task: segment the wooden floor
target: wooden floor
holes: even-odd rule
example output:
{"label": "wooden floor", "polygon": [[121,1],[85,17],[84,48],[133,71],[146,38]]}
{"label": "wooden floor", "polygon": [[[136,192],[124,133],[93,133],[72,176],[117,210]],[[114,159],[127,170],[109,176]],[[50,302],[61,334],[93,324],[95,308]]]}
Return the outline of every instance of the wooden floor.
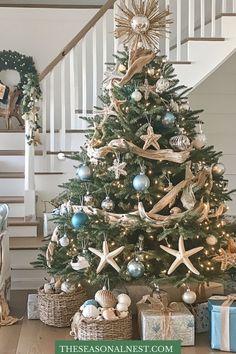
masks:
{"label": "wooden floor", "polygon": [[[26,312],[27,292],[25,291],[12,291],[11,304],[12,315],[24,316],[23,321],[10,327],[0,327],[0,354],[54,354],[55,352],[54,348],[55,340],[60,339],[72,340],[69,334],[69,328],[62,329],[46,326],[38,320],[27,320]],[[208,341],[208,334],[197,335],[196,346],[194,347],[188,347],[182,348],[182,354],[210,354],[217,353],[226,354],[226,352],[213,351],[209,348]],[[137,333],[134,333],[135,337],[137,337]]]}

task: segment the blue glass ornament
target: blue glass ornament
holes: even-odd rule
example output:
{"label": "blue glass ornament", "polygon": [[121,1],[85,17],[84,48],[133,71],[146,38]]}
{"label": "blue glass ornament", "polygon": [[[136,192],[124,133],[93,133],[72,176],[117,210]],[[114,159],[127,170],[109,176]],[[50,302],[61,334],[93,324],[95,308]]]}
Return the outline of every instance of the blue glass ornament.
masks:
{"label": "blue glass ornament", "polygon": [[71,221],[71,223],[74,229],[78,229],[82,226],[88,221],[88,217],[87,214],[82,211],[78,211],[80,212],[75,213],[72,218]]}
{"label": "blue glass ornament", "polygon": [[145,174],[141,172],[140,174],[134,177],[133,182],[133,186],[136,191],[143,191],[149,188],[150,184],[150,180],[149,179]]}
{"label": "blue glass ornament", "polygon": [[140,278],[144,275],[145,269],[145,268],[142,262],[141,263],[138,259],[134,259],[130,261],[127,266],[127,270],[128,272],[131,277],[136,279]]}
{"label": "blue glass ornament", "polygon": [[87,181],[91,180],[92,177],[92,173],[90,167],[85,164],[84,164],[78,168],[76,172],[76,174],[82,182],[83,181]]}
{"label": "blue glass ornament", "polygon": [[166,112],[163,118],[162,119],[162,125],[168,127],[168,126],[172,126],[175,122],[176,118],[173,113],[169,112]]}

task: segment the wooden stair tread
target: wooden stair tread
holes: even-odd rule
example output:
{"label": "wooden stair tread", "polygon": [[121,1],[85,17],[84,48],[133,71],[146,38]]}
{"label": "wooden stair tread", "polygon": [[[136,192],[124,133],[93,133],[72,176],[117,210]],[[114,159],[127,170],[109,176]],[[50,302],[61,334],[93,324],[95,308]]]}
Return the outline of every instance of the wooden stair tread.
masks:
{"label": "wooden stair tread", "polygon": [[[0,156],[23,156],[25,155],[25,151],[23,150],[0,150]],[[39,156],[43,155],[43,151],[39,150],[35,150],[35,155]]]}
{"label": "wooden stair tread", "polygon": [[8,217],[8,226],[37,226],[39,225],[39,221],[37,219],[35,220],[25,220],[25,218],[23,217]]}
{"label": "wooden stair tread", "polygon": [[9,240],[10,250],[34,250],[39,248],[44,244],[42,235],[37,237],[10,237]]}
{"label": "wooden stair tread", "polygon": [[6,203],[13,204],[20,203],[24,203],[24,196],[0,196],[0,203]]}

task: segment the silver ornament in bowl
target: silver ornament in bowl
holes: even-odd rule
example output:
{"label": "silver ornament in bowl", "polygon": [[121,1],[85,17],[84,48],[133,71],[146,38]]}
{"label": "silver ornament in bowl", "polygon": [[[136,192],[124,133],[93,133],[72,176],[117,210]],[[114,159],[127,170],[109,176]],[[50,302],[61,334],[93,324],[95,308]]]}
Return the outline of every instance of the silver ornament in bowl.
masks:
{"label": "silver ornament in bowl", "polygon": [[212,174],[215,176],[221,176],[223,175],[225,171],[225,167],[224,164],[220,163],[215,163],[212,167]]}
{"label": "silver ornament in bowl", "polygon": [[169,143],[173,150],[176,151],[183,151],[187,150],[190,146],[190,141],[186,134],[185,133],[184,135],[182,130],[181,133],[178,135],[174,136],[169,139]]}
{"label": "silver ornament in bowl", "polygon": [[131,20],[131,27],[135,33],[141,34],[147,32],[149,28],[150,24],[150,22],[148,18],[144,15],[140,14],[139,15],[135,15]]}
{"label": "silver ornament in bowl", "polygon": [[101,205],[102,209],[104,209],[106,211],[112,211],[114,208],[114,203],[112,199],[111,200],[109,196],[105,196],[107,197],[102,201]]}
{"label": "silver ornament in bowl", "polygon": [[161,93],[162,93],[167,90],[169,89],[170,85],[170,84],[169,80],[162,77],[161,78],[157,80],[156,85],[156,92]]}

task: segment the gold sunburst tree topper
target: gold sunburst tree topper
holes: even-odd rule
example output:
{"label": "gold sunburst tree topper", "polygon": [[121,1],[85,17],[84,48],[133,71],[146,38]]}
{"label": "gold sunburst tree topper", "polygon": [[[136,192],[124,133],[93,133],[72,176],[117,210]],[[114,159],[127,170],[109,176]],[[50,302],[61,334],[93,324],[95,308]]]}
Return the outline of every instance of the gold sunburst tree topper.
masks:
{"label": "gold sunburst tree topper", "polygon": [[130,7],[127,7],[124,0],[118,6],[121,12],[120,16],[116,16],[116,29],[114,34],[116,38],[122,38],[125,44],[131,49],[135,49],[141,44],[144,48],[148,49],[155,50],[159,48],[159,40],[160,36],[164,34],[169,32],[166,26],[172,23],[171,19],[168,18],[170,14],[169,9],[161,12],[159,10],[159,5],[158,0],[131,0]]}

